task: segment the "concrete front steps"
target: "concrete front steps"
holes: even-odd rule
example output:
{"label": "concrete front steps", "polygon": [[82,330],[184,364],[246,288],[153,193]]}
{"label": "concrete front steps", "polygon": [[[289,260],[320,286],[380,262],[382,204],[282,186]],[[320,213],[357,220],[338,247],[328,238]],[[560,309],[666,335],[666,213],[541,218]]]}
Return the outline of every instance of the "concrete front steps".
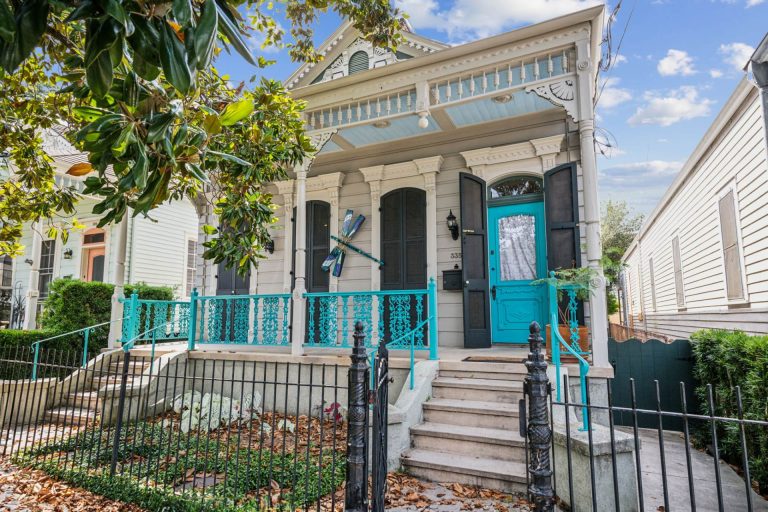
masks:
{"label": "concrete front steps", "polygon": [[412,475],[428,480],[440,482],[454,482],[511,492],[526,492],[525,441],[519,434],[519,421],[518,402],[522,397],[522,383],[526,369],[521,363],[467,362],[452,362],[440,361],[439,377],[433,381],[433,397],[423,404],[424,423],[411,428],[412,449],[405,453],[401,460],[403,467]]}
{"label": "concrete front steps", "polygon": [[[123,366],[123,360],[121,358],[111,362],[109,366],[102,369],[98,367],[92,370],[95,374],[92,378],[91,386],[81,390],[68,392],[62,399],[59,405],[45,412],[46,421],[62,425],[85,425],[98,419],[101,408],[101,402],[98,397],[98,390],[106,386],[120,385]],[[127,381],[128,385],[149,382],[149,376],[141,375],[149,366],[149,360],[134,360],[128,366],[129,376]]]}

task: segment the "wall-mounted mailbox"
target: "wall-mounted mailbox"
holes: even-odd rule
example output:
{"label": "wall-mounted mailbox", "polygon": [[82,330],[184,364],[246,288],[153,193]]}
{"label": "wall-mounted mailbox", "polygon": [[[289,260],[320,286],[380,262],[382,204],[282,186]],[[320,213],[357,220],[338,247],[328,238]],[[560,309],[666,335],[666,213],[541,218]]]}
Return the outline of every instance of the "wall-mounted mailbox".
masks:
{"label": "wall-mounted mailbox", "polygon": [[451,291],[455,291],[462,290],[462,273],[461,269],[453,269],[449,270],[443,270],[443,290]]}

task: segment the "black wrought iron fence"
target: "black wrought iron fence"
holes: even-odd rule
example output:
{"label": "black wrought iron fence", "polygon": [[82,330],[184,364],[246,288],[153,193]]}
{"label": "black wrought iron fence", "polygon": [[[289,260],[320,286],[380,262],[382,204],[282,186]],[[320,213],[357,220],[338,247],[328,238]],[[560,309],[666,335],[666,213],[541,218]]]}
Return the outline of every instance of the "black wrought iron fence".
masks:
{"label": "black wrought iron fence", "polygon": [[[347,434],[347,366],[248,360],[242,357],[179,353],[163,355],[155,359],[126,352],[103,353],[83,368],[78,354],[42,350],[35,379],[5,380],[0,384],[3,454],[11,457],[16,464],[39,469],[51,475],[115,499],[133,502],[150,510],[230,510],[238,506],[258,510],[339,510],[343,507]],[[27,359],[1,353],[0,370],[15,378],[26,376],[32,367]]]}
{"label": "black wrought iron fence", "polygon": [[[705,401],[698,409],[688,402],[686,384],[681,381],[676,388],[680,398],[680,410],[667,410],[662,405],[662,388],[657,380],[646,381],[587,378],[586,404],[582,403],[576,380],[564,377],[564,387],[571,392],[562,394],[561,402],[555,399],[549,386],[546,393],[535,393],[537,388],[531,384],[543,374],[540,336],[532,326],[529,374],[525,400],[521,409],[521,431],[528,439],[529,495],[542,507],[536,510],[553,510],[556,502],[563,508],[578,511],[608,510],[623,511],[768,511],[768,486],[762,471],[768,440],[768,417],[745,417],[741,391],[737,386],[732,391],[734,416],[721,414],[723,397],[716,397],[712,385],[704,385]],[[618,387],[625,387],[631,399],[628,406],[614,404],[614,396]],[[643,393],[655,396],[652,407],[638,405],[638,397]],[[581,414],[589,415],[589,430],[582,430]],[[680,432],[667,428],[673,421],[682,425]],[[617,425],[615,419],[620,416],[630,421],[623,426]],[[548,439],[549,448],[541,446],[541,439]]]}

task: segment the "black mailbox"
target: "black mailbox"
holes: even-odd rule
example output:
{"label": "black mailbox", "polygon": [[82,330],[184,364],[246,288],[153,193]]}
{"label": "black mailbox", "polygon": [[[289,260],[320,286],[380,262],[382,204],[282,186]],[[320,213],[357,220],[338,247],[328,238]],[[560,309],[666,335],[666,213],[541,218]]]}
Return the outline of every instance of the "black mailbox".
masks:
{"label": "black mailbox", "polygon": [[450,270],[443,270],[443,290],[451,291],[455,291],[462,290],[462,269],[452,269]]}

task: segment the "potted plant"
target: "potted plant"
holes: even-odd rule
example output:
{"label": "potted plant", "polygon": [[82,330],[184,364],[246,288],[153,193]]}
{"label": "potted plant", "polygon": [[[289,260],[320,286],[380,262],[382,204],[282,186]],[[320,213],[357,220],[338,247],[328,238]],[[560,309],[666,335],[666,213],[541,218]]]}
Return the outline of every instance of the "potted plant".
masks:
{"label": "potted plant", "polygon": [[[569,344],[571,343],[571,322],[577,322],[575,309],[568,307],[568,299],[564,300],[568,295],[568,289],[574,289],[577,301],[583,301],[588,299],[593,289],[593,282],[598,275],[597,271],[591,267],[578,267],[580,268],[562,269],[556,270],[553,277],[536,280],[531,284],[545,284],[549,286],[555,286],[557,290],[558,328],[561,337]],[[578,343],[581,353],[589,353],[589,328],[583,325],[578,325],[577,330],[579,339]],[[552,358],[552,336],[550,322],[546,326],[546,348],[548,360]],[[577,358],[570,353],[566,348],[560,347],[561,362],[578,362]],[[549,308],[547,317],[549,321]]]}

